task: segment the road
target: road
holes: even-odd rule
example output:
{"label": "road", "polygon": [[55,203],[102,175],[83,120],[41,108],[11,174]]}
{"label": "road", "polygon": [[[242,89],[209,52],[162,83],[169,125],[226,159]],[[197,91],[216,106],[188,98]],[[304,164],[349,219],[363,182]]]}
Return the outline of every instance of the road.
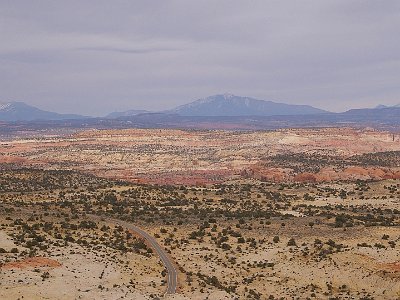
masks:
{"label": "road", "polygon": [[[127,222],[116,219],[107,218],[103,218],[104,220],[121,226],[133,231],[146,240],[159,256],[161,260],[167,271],[167,289],[166,294],[175,294],[177,287],[177,271],[175,267],[167,253],[158,243],[155,238],[140,228]],[[96,219],[101,219],[101,217],[93,215],[87,215]]]}
{"label": "road", "polygon": [[[122,226],[134,232],[145,239],[156,252],[159,256],[161,260],[167,271],[167,286],[166,295],[175,294],[177,289],[177,277],[178,273],[175,267],[167,253],[158,243],[155,238],[140,228],[125,221],[120,220],[116,219],[98,216],[99,215],[88,214],[87,217],[100,221],[102,220]],[[18,208],[19,210],[29,214],[33,212],[25,208]]]}

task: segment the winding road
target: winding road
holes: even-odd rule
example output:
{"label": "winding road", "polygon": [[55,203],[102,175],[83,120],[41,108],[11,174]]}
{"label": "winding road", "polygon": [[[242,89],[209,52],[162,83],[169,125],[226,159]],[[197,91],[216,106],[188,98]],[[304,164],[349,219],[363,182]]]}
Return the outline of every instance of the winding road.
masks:
{"label": "winding road", "polygon": [[[163,264],[167,271],[167,289],[165,295],[170,295],[175,294],[177,289],[178,273],[173,263],[167,253],[158,243],[155,238],[140,228],[125,221],[120,220],[107,217],[102,217],[98,215],[88,214],[86,216],[92,219],[99,221],[104,221],[119,225],[128,229],[134,232],[138,235],[144,238],[156,252],[159,256]],[[32,212],[31,210],[24,208],[19,208],[20,211],[24,211],[26,213],[31,214]],[[9,207],[6,205],[0,204],[2,206]]]}
{"label": "winding road", "polygon": [[177,279],[178,273],[175,267],[167,253],[158,243],[155,238],[140,228],[127,222],[121,220],[109,218],[102,218],[98,216],[94,215],[87,215],[92,218],[97,219],[102,219],[108,222],[116,224],[126,228],[133,231],[137,234],[145,239],[155,251],[159,256],[163,264],[167,271],[167,289],[166,294],[175,294],[177,287]]}

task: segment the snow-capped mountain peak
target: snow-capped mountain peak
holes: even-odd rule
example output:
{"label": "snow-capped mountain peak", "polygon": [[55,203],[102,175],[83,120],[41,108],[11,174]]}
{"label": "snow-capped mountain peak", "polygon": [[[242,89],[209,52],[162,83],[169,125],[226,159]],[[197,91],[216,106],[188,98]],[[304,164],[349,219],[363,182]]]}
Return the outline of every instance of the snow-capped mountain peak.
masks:
{"label": "snow-capped mountain peak", "polygon": [[9,109],[12,105],[12,103],[10,102],[6,102],[8,103],[0,103],[0,109],[1,111],[5,111]]}
{"label": "snow-capped mountain peak", "polygon": [[293,115],[306,114],[325,113],[325,111],[306,105],[293,105],[268,101],[260,100],[248,97],[242,97],[227,93],[210,96],[206,98],[199,99],[187,104],[179,106],[166,112],[189,116],[243,116],[245,115],[252,116]]}

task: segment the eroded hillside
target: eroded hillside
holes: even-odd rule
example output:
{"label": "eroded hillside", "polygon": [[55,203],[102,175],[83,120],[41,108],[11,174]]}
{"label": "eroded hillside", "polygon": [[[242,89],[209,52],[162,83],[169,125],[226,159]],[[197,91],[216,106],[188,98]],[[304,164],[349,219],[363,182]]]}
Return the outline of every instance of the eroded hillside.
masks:
{"label": "eroded hillside", "polygon": [[399,178],[400,137],[387,132],[382,132],[371,130],[341,129],[299,129],[272,131],[241,132],[227,131],[194,131],[142,129],[116,130],[96,130],[80,132],[70,136],[55,136],[32,139],[21,138],[1,143],[0,154],[0,162],[13,165],[59,170],[68,169],[84,171],[98,176],[135,182],[167,184],[191,184],[216,183],[237,177],[277,181],[318,181]]}

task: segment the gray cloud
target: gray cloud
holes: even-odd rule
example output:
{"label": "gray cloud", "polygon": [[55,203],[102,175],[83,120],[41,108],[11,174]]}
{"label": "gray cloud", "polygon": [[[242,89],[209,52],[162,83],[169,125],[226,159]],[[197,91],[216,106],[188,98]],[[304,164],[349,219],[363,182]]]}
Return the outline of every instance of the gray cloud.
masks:
{"label": "gray cloud", "polygon": [[400,25],[400,1],[315,0],[303,1],[189,1],[181,0],[127,1],[86,0],[54,1],[48,0],[28,1],[0,1],[0,80],[1,100],[21,100],[41,107],[63,112],[77,112],[100,115],[113,110],[134,109],[163,109],[216,93],[226,92],[289,103],[303,103],[337,111],[355,107],[373,106],[379,103],[395,104],[400,102],[400,42],[397,36]]}
{"label": "gray cloud", "polygon": [[127,49],[119,48],[114,48],[102,47],[104,48],[98,47],[88,47],[84,48],[78,48],[75,50],[80,51],[99,51],[114,52],[132,54],[143,54],[157,52],[174,51],[178,51],[178,49],[158,48],[137,49],[131,49],[125,48]]}

